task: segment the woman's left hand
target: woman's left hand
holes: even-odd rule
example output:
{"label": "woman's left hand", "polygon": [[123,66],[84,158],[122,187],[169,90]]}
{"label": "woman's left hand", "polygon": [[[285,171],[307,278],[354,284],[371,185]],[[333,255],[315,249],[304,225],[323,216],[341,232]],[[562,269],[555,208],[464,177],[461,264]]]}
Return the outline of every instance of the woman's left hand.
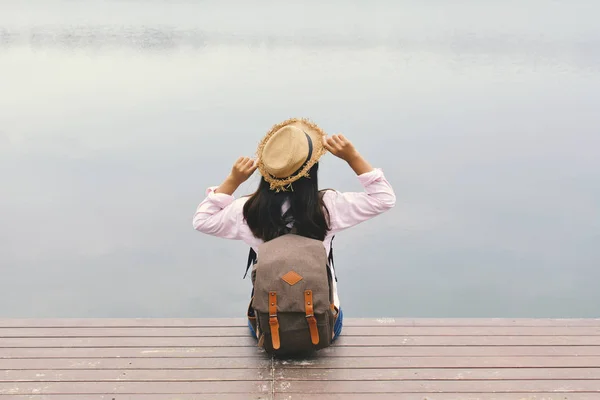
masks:
{"label": "woman's left hand", "polygon": [[233,182],[239,185],[247,180],[253,173],[256,170],[258,165],[255,160],[249,157],[240,157],[234,164],[231,171],[230,176]]}
{"label": "woman's left hand", "polygon": [[238,187],[250,177],[257,168],[258,166],[254,159],[247,157],[240,157],[234,164],[229,175],[225,180],[215,191],[217,193],[222,193],[232,195]]}

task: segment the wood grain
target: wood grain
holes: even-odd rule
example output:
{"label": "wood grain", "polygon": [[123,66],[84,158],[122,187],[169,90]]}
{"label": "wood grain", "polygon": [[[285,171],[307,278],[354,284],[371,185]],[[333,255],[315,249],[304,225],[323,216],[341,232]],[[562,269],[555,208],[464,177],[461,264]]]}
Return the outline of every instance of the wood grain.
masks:
{"label": "wood grain", "polygon": [[[342,336],[336,342],[336,346],[463,346],[593,346],[600,346],[600,336],[516,336]],[[249,337],[142,337],[138,338],[130,337],[113,338],[109,337],[59,338],[38,337],[32,338],[1,338],[0,343],[0,348],[28,347],[37,348],[71,348],[82,347],[87,348],[116,347],[256,347],[256,341]]]}
{"label": "wood grain", "polygon": [[[393,318],[382,317],[384,318],[344,318],[344,326],[364,326],[368,327],[379,326],[430,326],[434,327],[451,326],[464,326],[479,327],[492,326],[535,327],[600,327],[600,318],[592,319],[559,319],[515,318]],[[241,327],[246,326],[247,321],[243,318],[170,318],[164,319],[142,318],[90,319],[84,318],[45,319],[0,319],[0,327],[138,327]]]}
{"label": "wood grain", "polygon": [[301,400],[476,400],[600,400],[600,319],[346,319],[343,333],[333,346],[305,359],[272,359],[256,346],[243,318],[228,319],[0,319],[0,398],[43,400],[222,400],[254,399]]}

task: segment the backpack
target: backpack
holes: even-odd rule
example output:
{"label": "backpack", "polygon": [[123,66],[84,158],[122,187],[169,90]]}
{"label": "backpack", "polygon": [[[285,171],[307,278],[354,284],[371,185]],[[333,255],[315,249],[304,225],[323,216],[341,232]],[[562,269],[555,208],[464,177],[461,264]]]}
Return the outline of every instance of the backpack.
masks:
{"label": "backpack", "polygon": [[257,250],[260,255],[257,261],[256,254],[251,248],[246,271],[253,265],[251,276],[253,287],[248,313],[248,318],[256,333],[258,345],[271,355],[300,355],[313,352],[331,345],[334,334],[334,326],[338,313],[333,301],[333,286],[329,262],[333,267],[333,255],[332,247],[328,258],[322,241],[297,235],[293,233],[288,233],[259,245]]}

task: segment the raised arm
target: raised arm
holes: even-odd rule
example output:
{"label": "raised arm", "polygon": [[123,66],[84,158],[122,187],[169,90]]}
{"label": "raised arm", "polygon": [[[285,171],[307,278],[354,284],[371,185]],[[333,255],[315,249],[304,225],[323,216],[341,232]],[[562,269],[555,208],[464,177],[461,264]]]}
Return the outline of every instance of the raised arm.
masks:
{"label": "raised arm", "polygon": [[327,191],[324,196],[324,201],[329,210],[331,221],[330,226],[332,233],[351,227],[376,216],[390,209],[395,205],[396,197],[392,187],[385,177],[382,170],[373,168],[360,154],[348,139],[341,135],[334,135],[324,139],[325,146],[329,152],[347,162],[357,175],[360,183],[365,188],[364,192],[349,192]]}
{"label": "raised arm", "polygon": [[231,172],[219,187],[211,187],[207,190],[206,197],[198,206],[193,217],[193,227],[198,231],[215,236],[231,239],[239,239],[243,208],[243,199],[234,200],[233,194],[238,187],[251,176],[256,169],[255,161],[247,157],[240,157],[234,165]]}

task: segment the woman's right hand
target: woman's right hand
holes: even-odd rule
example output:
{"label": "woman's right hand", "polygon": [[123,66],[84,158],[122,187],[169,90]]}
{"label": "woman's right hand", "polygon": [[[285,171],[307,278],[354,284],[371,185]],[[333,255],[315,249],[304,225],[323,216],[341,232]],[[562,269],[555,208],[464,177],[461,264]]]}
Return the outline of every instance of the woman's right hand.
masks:
{"label": "woman's right hand", "polygon": [[254,172],[257,168],[258,165],[255,160],[249,157],[240,157],[234,164],[231,171],[230,175],[230,179],[234,182],[239,185],[247,180]]}
{"label": "woman's right hand", "polygon": [[373,167],[361,156],[352,143],[341,134],[336,134],[329,137],[323,137],[323,143],[326,149],[331,153],[347,162],[357,175],[361,175],[368,172],[372,171]]}
{"label": "woman's right hand", "polygon": [[349,162],[353,159],[359,156],[358,152],[350,141],[341,134],[336,134],[329,137],[325,136],[323,139],[323,143],[326,149],[335,156]]}

